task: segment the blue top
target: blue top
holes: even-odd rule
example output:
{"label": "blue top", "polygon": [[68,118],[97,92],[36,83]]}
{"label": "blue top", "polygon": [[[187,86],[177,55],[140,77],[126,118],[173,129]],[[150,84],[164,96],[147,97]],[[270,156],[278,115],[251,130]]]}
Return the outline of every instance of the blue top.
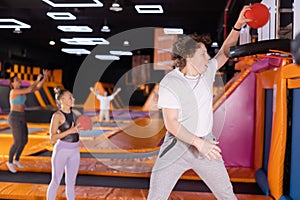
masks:
{"label": "blue top", "polygon": [[11,100],[10,99],[10,104],[25,104],[26,99],[26,95],[18,95],[15,99]]}

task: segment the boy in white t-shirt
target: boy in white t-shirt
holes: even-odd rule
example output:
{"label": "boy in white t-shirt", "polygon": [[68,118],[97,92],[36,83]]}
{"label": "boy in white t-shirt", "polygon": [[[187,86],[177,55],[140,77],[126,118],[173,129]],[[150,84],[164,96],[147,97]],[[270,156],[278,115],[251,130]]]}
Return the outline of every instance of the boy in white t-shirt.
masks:
{"label": "boy in white t-shirt", "polygon": [[172,57],[175,62],[176,68],[167,74],[160,83],[158,97],[158,106],[162,111],[165,125],[167,132],[151,174],[148,200],[167,200],[172,190],[180,176],[187,170],[192,169],[198,174],[218,199],[227,200],[236,200],[230,180],[221,155],[221,149],[217,146],[218,142],[212,132],[213,118],[213,84],[216,71],[225,64],[228,59],[227,51],[230,46],[236,45],[239,37],[239,30],[246,22],[252,20],[244,18],[244,13],[251,8],[245,6],[241,12],[237,21],[234,27],[223,44],[220,50],[212,60],[208,54],[205,45],[210,42],[210,38],[206,36],[193,35],[180,37],[173,47],[173,53]]}

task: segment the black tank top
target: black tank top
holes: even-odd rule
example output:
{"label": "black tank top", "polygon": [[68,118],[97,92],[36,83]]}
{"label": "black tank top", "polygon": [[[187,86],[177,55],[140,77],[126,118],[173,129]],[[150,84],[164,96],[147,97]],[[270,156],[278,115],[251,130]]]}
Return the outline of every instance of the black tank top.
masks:
{"label": "black tank top", "polygon": [[[72,109],[70,113],[64,113],[64,112],[60,110],[60,112],[64,114],[65,118],[65,122],[58,127],[58,129],[62,132],[66,131],[67,130],[72,126],[72,122],[74,122],[74,125],[76,125],[75,123],[76,121],[75,116],[73,114]],[[61,140],[68,142],[78,142],[79,140],[79,133],[74,133],[70,134],[60,139]]]}

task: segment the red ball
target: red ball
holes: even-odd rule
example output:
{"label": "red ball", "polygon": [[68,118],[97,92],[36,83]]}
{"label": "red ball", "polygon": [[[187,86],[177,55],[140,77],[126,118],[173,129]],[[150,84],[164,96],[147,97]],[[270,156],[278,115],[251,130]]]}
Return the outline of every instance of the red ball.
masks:
{"label": "red ball", "polygon": [[76,125],[79,124],[79,128],[82,130],[89,130],[91,129],[93,124],[91,118],[89,116],[85,115],[81,115],[77,118],[76,123]]}
{"label": "red ball", "polygon": [[252,9],[246,11],[244,16],[247,18],[252,19],[252,21],[251,22],[247,22],[248,25],[253,28],[259,28],[265,25],[269,20],[270,15],[269,10],[264,4],[259,3],[255,3],[249,7]]}

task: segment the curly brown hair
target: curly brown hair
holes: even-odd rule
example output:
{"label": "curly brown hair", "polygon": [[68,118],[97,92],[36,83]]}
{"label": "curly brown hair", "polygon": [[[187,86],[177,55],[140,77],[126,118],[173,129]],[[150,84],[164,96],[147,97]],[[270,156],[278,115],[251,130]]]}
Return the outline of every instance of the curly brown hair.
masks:
{"label": "curly brown hair", "polygon": [[198,43],[202,43],[206,45],[211,43],[211,39],[209,35],[207,34],[198,35],[197,33],[193,33],[195,34],[186,35],[182,37],[181,37],[173,44],[172,55],[172,60],[174,60],[174,63],[175,67],[183,68],[186,64],[186,58],[188,57],[192,57],[195,53],[198,48],[200,48],[200,44]]}

